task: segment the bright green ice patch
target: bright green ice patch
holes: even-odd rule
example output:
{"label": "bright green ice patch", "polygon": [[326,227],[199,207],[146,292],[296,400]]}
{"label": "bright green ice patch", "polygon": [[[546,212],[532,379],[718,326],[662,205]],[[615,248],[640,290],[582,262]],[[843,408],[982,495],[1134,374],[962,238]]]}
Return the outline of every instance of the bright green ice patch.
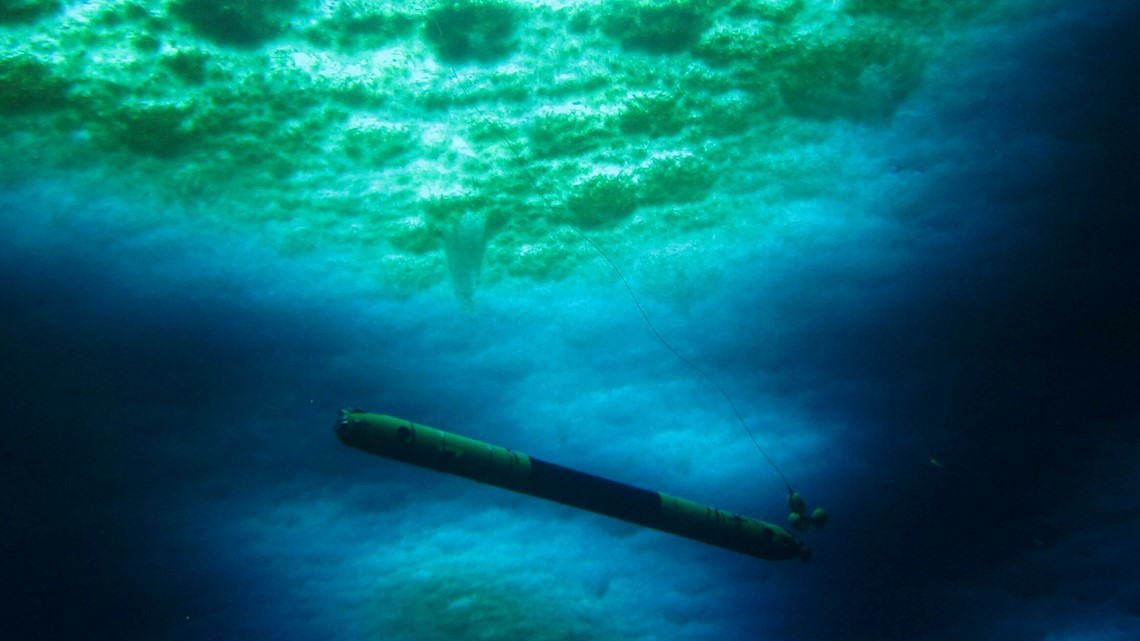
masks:
{"label": "bright green ice patch", "polygon": [[826,151],[837,129],[885,127],[926,80],[931,61],[941,60],[943,37],[983,19],[994,0],[947,3],[922,0],[735,0],[595,0],[427,0],[412,3],[365,0],[230,2],[222,0],[113,0],[79,3],[13,0],[0,5],[0,138],[8,151],[2,170],[15,177],[62,169],[100,189],[123,190],[163,204],[164,224],[212,227],[260,240],[288,256],[322,258],[387,291],[412,292],[450,282],[460,300],[470,305],[480,284],[509,278],[558,279],[596,266],[596,253],[570,225],[626,261],[678,247],[716,244],[743,228],[760,234],[789,202],[824,194],[857,159]]}

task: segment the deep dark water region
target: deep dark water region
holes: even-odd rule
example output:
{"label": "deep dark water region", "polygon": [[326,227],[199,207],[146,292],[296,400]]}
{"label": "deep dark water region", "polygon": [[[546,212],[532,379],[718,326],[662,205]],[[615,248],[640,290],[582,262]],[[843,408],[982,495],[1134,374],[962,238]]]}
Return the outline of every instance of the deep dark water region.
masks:
{"label": "deep dark water region", "polygon": [[[1140,633],[1140,419],[1135,391],[1140,377],[1140,86],[1140,11],[1133,3],[923,2],[682,2],[507,2],[470,0],[413,8],[381,2],[273,3],[222,8],[248,24],[219,32],[187,2],[16,3],[0,12],[0,132],[7,151],[0,166],[0,356],[6,417],[0,435],[0,619],[5,639],[656,639],[1119,641]],[[351,450],[330,429],[342,407],[361,406],[503,445],[574,468],[785,525],[785,490],[716,390],[657,343],[605,259],[564,222],[589,221],[587,236],[622,270],[660,334],[725,388],[766,451],[811,505],[829,509],[828,528],[799,534],[815,552],[810,562],[769,562]],[[479,34],[424,22],[483,15]]]}

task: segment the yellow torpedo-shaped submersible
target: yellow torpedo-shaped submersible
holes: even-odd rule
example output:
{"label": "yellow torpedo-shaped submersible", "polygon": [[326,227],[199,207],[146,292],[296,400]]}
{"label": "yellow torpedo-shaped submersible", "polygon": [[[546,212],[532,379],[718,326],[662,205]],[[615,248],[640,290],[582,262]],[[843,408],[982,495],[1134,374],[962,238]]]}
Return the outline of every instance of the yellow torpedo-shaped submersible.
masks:
{"label": "yellow torpedo-shaped submersible", "polygon": [[333,429],[344,444],[369,453],[575,507],[767,560],[809,559],[811,550],[782,527],[731,513],[666,494],[635,487],[540,460],[512,450],[398,418],[350,409],[343,411]]}

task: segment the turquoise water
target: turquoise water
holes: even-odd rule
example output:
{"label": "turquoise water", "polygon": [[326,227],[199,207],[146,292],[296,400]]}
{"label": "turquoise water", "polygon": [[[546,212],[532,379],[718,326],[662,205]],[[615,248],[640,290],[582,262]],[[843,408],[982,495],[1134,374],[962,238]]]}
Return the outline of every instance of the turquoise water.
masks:
{"label": "turquoise water", "polygon": [[[0,435],[4,625],[16,639],[678,639],[1130,639],[1140,628],[1136,453],[1138,145],[1136,3],[879,0],[331,2],[12,1],[0,5],[0,271],[6,422]],[[809,563],[771,563],[364,454],[341,446],[330,430],[340,408],[356,406],[459,432],[564,465],[783,525],[787,491],[716,388],[655,340],[653,329],[725,390],[766,453],[811,504],[829,508],[829,527],[799,534],[816,552]]]}

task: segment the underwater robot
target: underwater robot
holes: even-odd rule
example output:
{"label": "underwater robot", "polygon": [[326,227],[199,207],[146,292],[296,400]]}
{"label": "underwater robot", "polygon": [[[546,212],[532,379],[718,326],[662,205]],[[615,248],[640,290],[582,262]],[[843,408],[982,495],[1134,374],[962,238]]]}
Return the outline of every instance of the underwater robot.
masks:
{"label": "underwater robot", "polygon": [[[575,507],[770,561],[810,558],[811,550],[782,527],[669,495],[632,486],[547,462],[509,449],[398,418],[346,408],[335,423],[334,431],[342,443],[365,452]],[[802,529],[808,522],[820,528],[826,523],[826,514],[820,509],[810,516],[804,514],[806,508],[799,494],[792,493],[789,498],[795,529]]]}

